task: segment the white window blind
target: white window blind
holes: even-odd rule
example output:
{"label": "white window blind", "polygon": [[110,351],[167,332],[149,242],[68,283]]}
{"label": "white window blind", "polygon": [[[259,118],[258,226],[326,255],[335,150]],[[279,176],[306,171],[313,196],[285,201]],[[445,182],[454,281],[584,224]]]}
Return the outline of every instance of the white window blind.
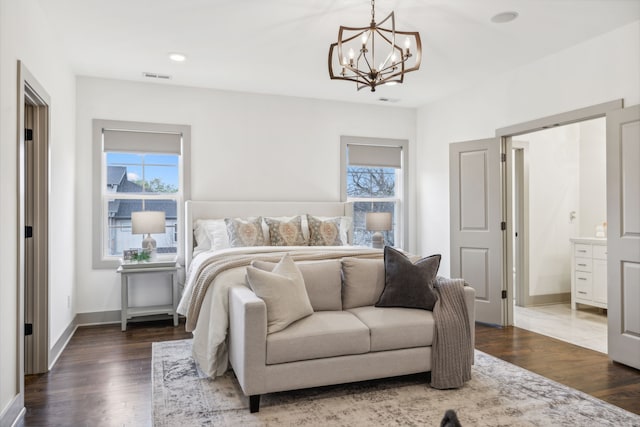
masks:
{"label": "white window blind", "polygon": [[397,146],[368,145],[348,144],[348,166],[375,167],[380,167],[401,169],[402,163],[402,148]]}
{"label": "white window blind", "polygon": [[182,134],[176,133],[136,131],[109,129],[103,128],[103,151],[108,152],[136,152],[147,153],[182,154]]}

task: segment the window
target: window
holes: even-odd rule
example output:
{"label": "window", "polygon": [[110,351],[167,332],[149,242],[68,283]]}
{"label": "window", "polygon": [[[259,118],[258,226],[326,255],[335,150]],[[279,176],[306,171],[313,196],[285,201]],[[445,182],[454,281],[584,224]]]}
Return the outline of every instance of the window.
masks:
{"label": "window", "polygon": [[405,157],[408,145],[407,141],[370,138],[342,137],[343,170],[342,175],[343,199],[353,203],[354,216],[353,229],[353,244],[360,245],[370,245],[373,232],[366,230],[366,212],[390,212],[392,217],[392,229],[383,232],[386,245],[402,247],[404,242],[403,227],[406,209],[404,183],[407,172]]}
{"label": "window", "polygon": [[100,178],[94,180],[95,208],[99,215],[94,215],[94,267],[112,267],[117,264],[125,249],[139,248],[145,236],[132,234],[131,223],[131,213],[139,211],[161,211],[165,213],[165,232],[151,235],[156,240],[158,254],[182,254],[181,230],[183,203],[188,193],[188,180],[184,171],[188,146],[189,126],[180,126],[94,120],[95,164]]}

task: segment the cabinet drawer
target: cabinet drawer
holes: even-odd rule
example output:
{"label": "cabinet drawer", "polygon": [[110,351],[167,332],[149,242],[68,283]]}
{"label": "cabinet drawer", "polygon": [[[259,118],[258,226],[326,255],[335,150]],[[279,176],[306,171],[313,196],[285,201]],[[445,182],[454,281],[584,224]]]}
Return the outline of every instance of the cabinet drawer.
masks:
{"label": "cabinet drawer", "polygon": [[576,282],[575,283],[576,297],[583,299],[592,299],[592,277],[591,273],[585,272],[578,272],[577,270],[575,277]]}
{"label": "cabinet drawer", "polygon": [[591,272],[592,270],[592,258],[586,258],[576,257],[575,260],[575,271]]}
{"label": "cabinet drawer", "polygon": [[584,244],[575,244],[575,256],[578,257],[584,257],[591,258],[592,256],[592,245]]}
{"label": "cabinet drawer", "polygon": [[592,257],[596,259],[602,259],[606,260],[607,258],[607,246],[594,245],[592,251]]}

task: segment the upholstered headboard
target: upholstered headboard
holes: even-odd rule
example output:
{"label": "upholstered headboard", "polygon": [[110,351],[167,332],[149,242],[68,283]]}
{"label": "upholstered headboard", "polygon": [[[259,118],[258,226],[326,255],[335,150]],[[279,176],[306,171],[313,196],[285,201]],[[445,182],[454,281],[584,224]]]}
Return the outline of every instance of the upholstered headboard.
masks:
{"label": "upholstered headboard", "polygon": [[192,201],[186,201],[185,208],[185,268],[189,266],[192,258],[194,243],[193,233],[195,221],[199,219],[213,219],[231,217],[270,216],[288,216],[308,214],[319,216],[353,216],[353,204],[348,202],[278,202],[256,201]]}

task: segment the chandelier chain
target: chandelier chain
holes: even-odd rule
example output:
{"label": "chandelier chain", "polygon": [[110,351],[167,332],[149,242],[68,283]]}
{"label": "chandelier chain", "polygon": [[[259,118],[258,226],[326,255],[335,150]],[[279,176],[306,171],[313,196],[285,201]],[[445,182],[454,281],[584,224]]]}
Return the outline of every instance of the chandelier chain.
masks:
{"label": "chandelier chain", "polygon": [[372,23],[376,22],[375,21],[375,0],[371,0],[371,15]]}

